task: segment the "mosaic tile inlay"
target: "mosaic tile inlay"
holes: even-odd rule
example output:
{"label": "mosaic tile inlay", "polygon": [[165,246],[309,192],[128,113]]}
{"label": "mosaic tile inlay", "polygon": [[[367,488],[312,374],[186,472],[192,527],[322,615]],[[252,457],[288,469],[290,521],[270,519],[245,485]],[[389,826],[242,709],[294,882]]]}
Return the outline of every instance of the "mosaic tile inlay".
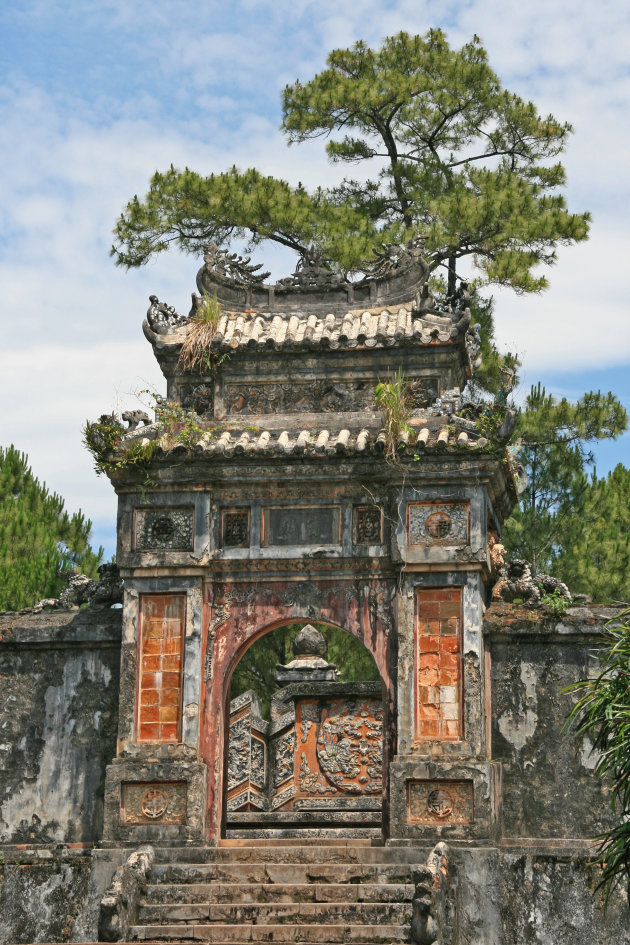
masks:
{"label": "mosaic tile inlay", "polygon": [[456,739],[462,736],[461,713],[461,588],[424,588],[417,591],[417,604],[415,646],[415,738]]}
{"label": "mosaic tile inlay", "polygon": [[424,502],[412,502],[407,505],[407,517],[408,545],[413,546],[448,546],[469,544],[469,505],[465,502],[442,503]]}
{"label": "mosaic tile inlay", "polygon": [[179,738],[179,727],[181,712],[183,649],[186,595],[161,594],[157,595],[143,595],[140,599],[140,636],[138,662],[138,737],[140,741],[165,742],[177,742]]}

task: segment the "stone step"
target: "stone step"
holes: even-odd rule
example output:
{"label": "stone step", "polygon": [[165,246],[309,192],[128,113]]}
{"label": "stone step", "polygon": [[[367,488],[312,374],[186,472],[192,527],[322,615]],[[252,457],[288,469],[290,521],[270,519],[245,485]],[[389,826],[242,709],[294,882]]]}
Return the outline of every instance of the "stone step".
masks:
{"label": "stone step", "polygon": [[138,910],[138,925],[171,925],[177,922],[193,923],[222,922],[237,925],[247,924],[256,925],[278,925],[297,922],[306,925],[315,922],[321,925],[333,925],[340,922],[351,925],[384,923],[398,925],[411,921],[411,902],[304,902],[248,903],[184,902],[177,903],[141,905]]}
{"label": "stone step", "polygon": [[[238,827],[232,828],[228,826],[227,837],[231,839],[253,840],[266,840],[275,839],[289,841],[294,840],[313,839],[313,834],[317,834],[317,839],[333,842],[337,839],[342,839],[348,835],[348,828],[330,827],[307,828],[279,826],[278,827],[268,826],[258,828],[246,827]],[[373,840],[378,841],[382,839],[382,827],[352,827],[353,834],[368,841]]]}
{"label": "stone step", "polygon": [[373,863],[369,864],[347,863],[312,863],[308,864],[222,862],[205,864],[159,864],[154,866],[151,875],[151,883],[174,885],[219,883],[236,884],[307,884],[312,883],[349,884],[353,886],[368,883],[404,884],[410,882],[411,872],[414,868],[425,868],[419,864],[401,863]]}
{"label": "stone step", "polygon": [[148,887],[145,899],[147,904],[200,903],[292,903],[319,902],[323,903],[344,902],[401,902],[413,899],[414,887],[411,883],[309,883],[291,883],[287,884],[263,882],[257,883],[214,883],[152,885]]}
{"label": "stone step", "polygon": [[246,846],[226,847],[176,847],[156,850],[160,862],[200,864],[221,863],[330,863],[413,863],[424,862],[431,848],[422,849],[416,846],[396,846],[317,844],[277,844],[271,845],[263,841],[257,844],[251,843]]}
{"label": "stone step", "polygon": [[[299,846],[310,845],[317,846],[324,845],[351,847],[359,846],[363,847],[371,845],[369,840],[355,837],[354,834],[350,839],[346,836],[327,839],[316,837],[311,837],[303,838],[300,842]],[[247,846],[251,845],[248,840],[240,839],[222,838],[218,844],[220,848],[227,848]],[[281,838],[279,839],[268,839],[256,845],[267,846],[293,846],[292,842]]]}
{"label": "stone step", "polygon": [[177,923],[195,924],[200,923],[250,924],[258,927],[263,925],[300,924],[334,925],[339,923],[351,925],[365,924],[369,925],[386,924],[402,925],[411,921],[411,904],[407,902],[347,902],[257,903],[242,904],[205,902],[201,903],[177,903],[140,905],[138,912],[138,924],[143,925],[171,925]]}
{"label": "stone step", "polygon": [[385,925],[380,923],[371,925],[359,925],[339,924],[323,925],[319,924],[284,924],[254,925],[248,924],[228,925],[224,924],[158,925],[138,925],[131,928],[131,941],[158,942],[166,941],[175,942],[204,941],[219,945],[233,945],[254,942],[271,942],[275,945],[292,945],[296,943],[308,943],[312,945],[330,945],[334,943],[355,943],[359,945],[389,945],[394,942],[407,942],[409,935],[409,925]]}

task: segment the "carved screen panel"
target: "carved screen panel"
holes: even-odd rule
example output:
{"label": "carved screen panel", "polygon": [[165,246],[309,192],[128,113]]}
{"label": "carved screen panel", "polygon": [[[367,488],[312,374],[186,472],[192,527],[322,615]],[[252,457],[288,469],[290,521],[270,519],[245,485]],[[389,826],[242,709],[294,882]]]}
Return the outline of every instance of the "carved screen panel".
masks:
{"label": "carved screen panel", "polygon": [[415,645],[415,738],[456,739],[462,736],[461,598],[461,588],[426,588],[417,591],[417,603]]}
{"label": "carved screen panel", "polygon": [[235,509],[223,510],[221,514],[221,534],[222,546],[227,548],[236,547],[248,547],[250,542],[250,516],[249,509]]}
{"label": "carved screen panel", "polygon": [[165,508],[137,509],[135,513],[135,536],[134,547],[138,550],[159,550],[172,551],[193,549],[194,529],[194,510],[191,506],[187,508]]}
{"label": "carved screen panel", "polygon": [[261,545],[266,546],[341,544],[341,516],[339,507],[331,506],[314,506],[289,508],[269,507],[262,510]]}
{"label": "carved screen panel", "polygon": [[381,508],[375,505],[361,505],[354,507],[353,513],[354,543],[358,544],[373,545],[382,543],[382,512]]}
{"label": "carved screen panel", "polygon": [[186,595],[161,594],[157,595],[143,595],[140,599],[140,625],[139,638],[137,736],[139,741],[164,742],[175,742],[179,741],[182,697],[183,654]]}
{"label": "carved screen panel", "polygon": [[382,791],[382,703],[379,699],[364,697],[351,697],[343,699],[331,699],[321,703],[317,700],[299,700],[296,710],[296,783],[297,797],[377,796]]}

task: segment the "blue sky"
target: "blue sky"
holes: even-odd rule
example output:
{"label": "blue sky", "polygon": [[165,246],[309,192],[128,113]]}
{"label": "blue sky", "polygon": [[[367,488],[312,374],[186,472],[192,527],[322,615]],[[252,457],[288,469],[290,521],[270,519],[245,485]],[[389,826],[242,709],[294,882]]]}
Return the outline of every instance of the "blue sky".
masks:
{"label": "blue sky", "polygon": [[[3,286],[0,443],[27,451],[36,474],[65,497],[68,509],[81,508],[94,522],[94,539],[113,550],[116,499],[107,481],[95,477],[79,431],[85,419],[137,404],[136,392],[149,386],[163,391],[163,382],[140,327],[151,292],[186,312],[199,260],[174,254],[164,255],[143,269],[128,274],[114,267],[108,256],[113,223],[130,195],[145,193],[151,172],[173,163],[207,173],[238,164],[313,186],[334,182],[340,171],[328,165],[319,142],[288,149],[280,133],[280,92],[286,83],[308,78],[323,67],[328,50],[364,39],[372,45],[401,29],[420,33],[439,25],[458,46],[477,32],[505,86],[575,126],[564,161],[568,175],[567,194],[571,210],[590,210],[594,216],[590,242],[560,251],[547,293],[520,299],[505,291],[495,293],[499,342],[522,355],[524,367],[521,395],[538,379],[557,395],[578,396],[588,389],[614,390],[630,409],[630,338],[627,285],[629,184],[630,9],[610,0],[583,9],[564,0],[531,0],[527,5],[506,0],[353,2],[348,0],[196,2],[185,0],[6,0],[0,7],[0,279]],[[621,461],[630,466],[630,434],[596,451],[600,474]],[[259,259],[279,277],[292,269],[292,259],[262,250]]]}

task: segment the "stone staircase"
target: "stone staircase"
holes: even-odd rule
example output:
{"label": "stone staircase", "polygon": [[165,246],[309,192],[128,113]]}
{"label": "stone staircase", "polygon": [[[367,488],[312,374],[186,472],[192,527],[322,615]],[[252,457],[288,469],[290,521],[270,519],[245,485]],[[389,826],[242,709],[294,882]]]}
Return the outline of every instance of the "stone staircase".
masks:
{"label": "stone staircase", "polygon": [[136,922],[129,931],[131,941],[209,942],[214,943],[355,943],[359,944],[409,942],[415,880],[427,870],[418,848],[377,846],[367,839],[317,839],[291,840],[226,840],[217,848],[183,848],[158,850],[145,894],[140,898]]}

